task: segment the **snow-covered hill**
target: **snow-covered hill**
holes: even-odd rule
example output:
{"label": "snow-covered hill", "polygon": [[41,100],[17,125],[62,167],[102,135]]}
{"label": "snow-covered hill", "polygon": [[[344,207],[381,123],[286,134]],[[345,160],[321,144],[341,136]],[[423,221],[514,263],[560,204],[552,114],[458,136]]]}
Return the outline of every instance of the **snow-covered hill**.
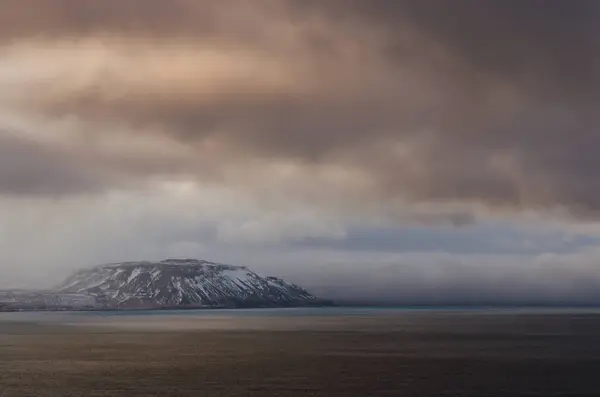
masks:
{"label": "snow-covered hill", "polygon": [[65,293],[49,291],[6,290],[8,291],[0,291],[0,310],[50,310],[95,308],[97,303],[95,298],[89,294],[81,293]]}
{"label": "snow-covered hill", "polygon": [[88,294],[96,298],[98,303],[106,307],[173,307],[196,306],[259,307],[268,307],[317,305],[323,302],[301,288],[277,278],[261,276],[245,267],[239,267],[191,259],[171,259],[158,262],[129,262],[103,265],[79,271],[67,280],[58,290],[63,293]]}

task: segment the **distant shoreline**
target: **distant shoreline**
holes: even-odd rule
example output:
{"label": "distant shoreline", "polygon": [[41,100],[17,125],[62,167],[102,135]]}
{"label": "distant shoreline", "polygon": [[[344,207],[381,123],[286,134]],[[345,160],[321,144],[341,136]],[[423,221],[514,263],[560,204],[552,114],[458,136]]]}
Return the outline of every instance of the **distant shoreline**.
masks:
{"label": "distant shoreline", "polygon": [[203,310],[244,309],[272,309],[295,308],[337,307],[338,305],[333,302],[324,301],[315,304],[291,305],[196,305],[174,306],[142,307],[54,307],[42,308],[4,307],[0,306],[0,313],[5,312],[115,312],[138,311],[162,311],[185,310]]}
{"label": "distant shoreline", "polygon": [[541,304],[513,305],[434,305],[424,304],[420,305],[362,304],[349,304],[333,302],[328,302],[312,305],[306,305],[240,306],[225,305],[195,306],[146,307],[69,308],[7,308],[0,307],[0,313],[7,313],[64,312],[143,312],[171,311],[222,310],[283,309],[337,308],[344,309],[357,309],[404,310],[409,311],[413,310],[470,311],[503,310],[524,310],[555,309],[559,310],[580,309],[600,309],[600,304],[585,304],[563,305]]}

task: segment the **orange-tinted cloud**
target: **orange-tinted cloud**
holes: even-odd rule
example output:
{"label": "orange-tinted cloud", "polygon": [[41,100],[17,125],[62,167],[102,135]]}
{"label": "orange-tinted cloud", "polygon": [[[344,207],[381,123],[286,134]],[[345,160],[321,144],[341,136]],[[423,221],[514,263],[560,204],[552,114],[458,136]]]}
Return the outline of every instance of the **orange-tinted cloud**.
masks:
{"label": "orange-tinted cloud", "polygon": [[[67,193],[125,187],[153,179],[183,177],[240,188],[260,196],[302,197],[318,205],[336,200],[371,209],[409,203],[425,205],[463,203],[498,209],[552,209],[563,206],[575,214],[595,214],[600,208],[600,184],[597,177],[600,120],[596,110],[599,103],[600,8],[595,1],[466,1],[459,4],[440,1],[223,1],[219,2],[126,0],[122,1],[26,0],[18,2],[0,1],[0,128],[34,140],[44,152],[61,153],[60,160],[15,148],[19,162],[10,161],[0,180],[1,194],[45,192],[36,188],[41,182]],[[72,164],[68,179],[59,162]]]}

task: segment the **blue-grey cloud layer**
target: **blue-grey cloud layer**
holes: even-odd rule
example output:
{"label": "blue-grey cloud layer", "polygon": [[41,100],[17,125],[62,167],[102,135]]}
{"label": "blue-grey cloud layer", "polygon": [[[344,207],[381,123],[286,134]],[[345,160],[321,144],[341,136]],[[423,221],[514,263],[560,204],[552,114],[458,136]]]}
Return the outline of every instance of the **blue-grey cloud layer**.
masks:
{"label": "blue-grey cloud layer", "polygon": [[493,254],[497,255],[516,254],[571,253],[587,247],[594,246],[600,243],[600,238],[592,235],[576,234],[561,231],[547,232],[543,230],[522,228],[518,224],[485,222],[474,225],[462,227],[426,227],[380,228],[373,229],[363,228],[350,228],[345,238],[341,239],[326,240],[309,238],[297,244],[312,248],[336,249],[351,251],[370,251],[396,253],[409,252],[431,252],[461,254]]}

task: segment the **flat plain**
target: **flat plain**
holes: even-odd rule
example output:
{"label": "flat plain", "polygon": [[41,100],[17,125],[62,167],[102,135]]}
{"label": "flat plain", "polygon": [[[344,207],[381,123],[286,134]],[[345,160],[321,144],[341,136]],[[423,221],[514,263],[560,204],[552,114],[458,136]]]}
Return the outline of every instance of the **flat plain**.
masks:
{"label": "flat plain", "polygon": [[591,312],[536,313],[532,312],[399,312],[382,314],[303,316],[188,316],[140,316],[76,320],[65,326],[65,321],[0,321],[0,397],[140,396],[600,396],[600,314]]}

